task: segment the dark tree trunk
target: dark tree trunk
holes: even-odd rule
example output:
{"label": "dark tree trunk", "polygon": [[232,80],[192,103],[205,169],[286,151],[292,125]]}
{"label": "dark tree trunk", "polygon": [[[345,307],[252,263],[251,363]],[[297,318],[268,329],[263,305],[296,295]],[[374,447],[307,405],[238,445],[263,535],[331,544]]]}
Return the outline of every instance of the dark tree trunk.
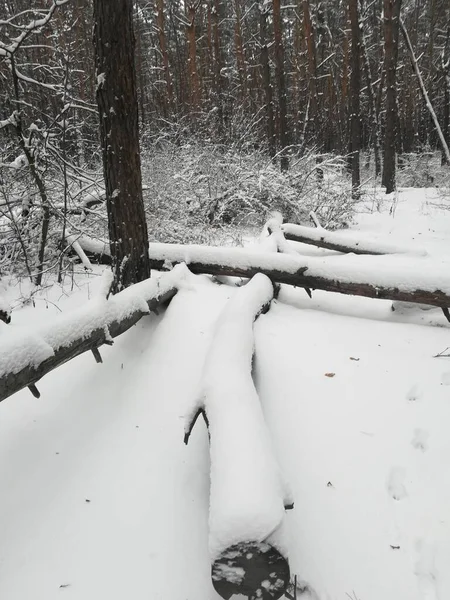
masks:
{"label": "dark tree trunk", "polygon": [[397,61],[398,57],[399,27],[401,0],[384,0],[384,21],[385,43],[386,103],[385,133],[384,144],[384,161],[383,168],[382,183],[386,188],[386,193],[392,193],[396,186],[396,132],[398,120],[396,78]]}
{"label": "dark tree trunk", "polygon": [[361,77],[360,71],[361,35],[359,24],[358,5],[358,0],[349,0],[349,12],[351,27],[352,44],[351,57],[351,92],[350,96],[351,132],[350,153],[352,177],[352,197],[357,198],[360,194],[360,144],[361,134],[360,111],[360,99]]}
{"label": "dark tree trunk", "polygon": [[167,104],[171,112],[173,110],[174,98],[172,80],[170,69],[168,53],[167,48],[165,28],[164,7],[164,0],[157,0],[156,3],[157,23],[159,43],[163,65],[166,84],[167,96]]}
{"label": "dark tree trunk", "polygon": [[142,193],[141,169],[139,149],[138,116],[134,59],[134,39],[132,19],[132,0],[94,0],[94,38],[97,72],[97,98],[99,113],[109,231],[114,277],[114,292],[149,277],[150,271],[148,252],[148,235]]}
{"label": "dark tree trunk", "polygon": [[279,134],[281,158],[281,172],[287,171],[289,167],[289,159],[285,152],[288,145],[287,110],[287,95],[284,62],[284,50],[282,38],[281,0],[273,0],[273,16],[274,30],[275,52],[276,73],[278,92],[279,124]]}
{"label": "dark tree trunk", "polygon": [[269,154],[273,159],[276,153],[275,140],[274,115],[273,112],[273,94],[270,75],[269,54],[267,36],[267,8],[263,6],[260,6],[260,32],[261,62],[262,76],[265,100],[267,137],[268,143]]}

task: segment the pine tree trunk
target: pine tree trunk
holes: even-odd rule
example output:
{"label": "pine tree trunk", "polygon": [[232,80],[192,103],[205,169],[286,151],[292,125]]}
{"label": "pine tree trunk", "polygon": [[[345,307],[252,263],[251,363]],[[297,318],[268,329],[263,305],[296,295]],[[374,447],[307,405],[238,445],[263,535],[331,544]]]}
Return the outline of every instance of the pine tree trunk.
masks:
{"label": "pine tree trunk", "polygon": [[386,188],[386,194],[393,192],[396,186],[396,132],[398,120],[397,109],[396,71],[397,67],[401,0],[384,0],[384,16],[385,50],[386,110],[384,148],[384,161],[383,168],[382,183]]}
{"label": "pine tree trunk", "polygon": [[278,93],[279,123],[279,133],[281,160],[280,164],[282,172],[287,171],[289,167],[289,159],[285,152],[288,145],[287,110],[287,92],[284,63],[284,50],[282,38],[281,1],[282,0],[273,0],[273,16],[274,30],[275,52],[276,73]]}
{"label": "pine tree trunk", "polygon": [[97,72],[97,98],[100,121],[100,132],[103,155],[103,162],[111,253],[115,278],[114,292],[149,277],[148,236],[142,193],[141,170],[139,148],[138,117],[134,60],[133,7],[132,0],[94,0],[94,38]]}
{"label": "pine tree trunk", "polygon": [[276,153],[274,120],[273,105],[273,96],[270,73],[269,57],[267,37],[267,9],[260,5],[260,32],[259,30],[260,37],[261,59],[262,78],[265,98],[266,120],[267,139],[268,143],[269,154],[271,158],[274,158]]}
{"label": "pine tree trunk", "polygon": [[351,49],[351,63],[352,67],[351,74],[351,100],[350,104],[351,108],[351,139],[350,150],[352,177],[352,196],[357,199],[360,194],[360,141],[361,137],[360,114],[360,90],[361,86],[360,65],[360,40],[361,34],[359,25],[358,4],[358,0],[349,0],[349,13],[351,25],[352,44]]}
{"label": "pine tree trunk", "polygon": [[164,7],[164,0],[156,0],[156,9],[158,33],[159,42],[163,64],[163,66],[166,84],[167,98],[167,104],[170,110],[173,110],[173,87],[169,64],[165,30]]}

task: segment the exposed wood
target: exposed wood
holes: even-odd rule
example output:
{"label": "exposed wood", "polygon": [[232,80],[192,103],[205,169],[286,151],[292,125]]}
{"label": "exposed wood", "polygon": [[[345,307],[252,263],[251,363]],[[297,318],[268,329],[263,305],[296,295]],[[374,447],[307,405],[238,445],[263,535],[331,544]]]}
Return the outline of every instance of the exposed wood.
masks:
{"label": "exposed wood", "polygon": [[[40,363],[38,367],[28,366],[15,373],[9,373],[0,378],[0,402],[27,386],[35,397],[39,397],[35,383],[45,375],[66,362],[87,351],[92,351],[95,355],[99,347],[105,344],[110,345],[111,339],[120,335],[129,329],[148,313],[141,310],[136,310],[120,322],[114,321],[106,327],[102,326],[92,331],[88,337],[81,336],[70,345],[56,349],[54,355]],[[156,307],[170,301],[178,289],[174,285],[160,295],[158,291],[153,296],[146,299],[149,310],[154,311]]]}
{"label": "exposed wood", "polygon": [[[297,287],[317,289],[349,295],[425,304],[441,308],[450,307],[450,296],[437,287],[432,289],[411,289],[411,285],[386,287],[371,281],[371,270],[369,264],[358,265],[358,269],[348,269],[346,276],[341,278],[316,275],[311,264],[316,264],[313,259],[282,254],[260,253],[250,254],[239,249],[192,246],[185,246],[173,244],[150,244],[150,261],[153,269],[162,270],[167,269],[168,264],[172,265],[185,262],[193,273],[202,273],[250,278],[257,273],[264,273],[274,282],[292,285]],[[361,276],[361,269],[365,272],[367,279],[360,281],[352,281],[352,277]],[[398,275],[400,281],[404,275],[400,267]],[[202,261],[202,256],[208,257]],[[423,276],[427,276],[426,269]]]}
{"label": "exposed wood", "polygon": [[[215,589],[225,600],[229,600],[234,595],[251,598],[261,598],[261,600],[275,600],[283,596],[289,582],[290,572],[287,560],[279,551],[272,546],[264,542],[243,542],[230,547],[218,558],[214,562],[212,566],[212,581]],[[261,596],[255,596],[256,590],[261,590]],[[262,586],[263,581],[266,585]]]}

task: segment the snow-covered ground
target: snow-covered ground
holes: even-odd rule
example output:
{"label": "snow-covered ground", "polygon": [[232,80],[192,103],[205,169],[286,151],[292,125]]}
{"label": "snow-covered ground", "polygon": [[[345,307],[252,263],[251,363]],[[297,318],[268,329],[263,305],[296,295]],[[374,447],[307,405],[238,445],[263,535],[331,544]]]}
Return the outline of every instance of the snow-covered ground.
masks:
{"label": "snow-covered ground", "polygon": [[[164,313],[147,317],[101,352],[105,363],[99,366],[88,353],[64,365],[38,383],[42,398],[36,400],[26,389],[0,404],[0,598],[7,600],[50,600],[64,598],[80,600],[214,600],[218,597],[211,584],[208,542],[209,468],[208,436],[202,421],[195,426],[188,447],[183,444],[185,420],[198,400],[199,383],[218,317],[237,289],[213,283],[203,275],[180,291]],[[295,509],[285,514],[291,570],[305,591],[297,598],[331,600],[449,600],[450,592],[450,358],[432,358],[450,346],[450,325],[440,311],[399,306],[392,312],[390,302],[315,291],[311,301],[303,290],[283,287],[280,297],[256,323],[254,377],[278,460],[294,494]],[[392,243],[417,244],[439,263],[450,261],[450,202],[431,190],[403,190],[391,216],[391,200],[385,201],[379,212],[363,206],[354,229]],[[73,291],[54,285],[35,297],[35,303],[14,311],[11,327],[39,324],[94,297],[103,282],[97,274],[79,277]],[[6,291],[13,308],[27,290],[25,285]],[[306,255],[323,256],[326,251],[304,246]]]}

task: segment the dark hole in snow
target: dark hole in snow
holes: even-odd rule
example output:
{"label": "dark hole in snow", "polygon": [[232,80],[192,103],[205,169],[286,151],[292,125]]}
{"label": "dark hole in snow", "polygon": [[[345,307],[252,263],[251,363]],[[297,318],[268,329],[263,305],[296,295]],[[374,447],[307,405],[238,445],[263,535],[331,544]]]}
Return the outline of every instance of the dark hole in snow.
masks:
{"label": "dark hole in snow", "polygon": [[288,561],[275,548],[264,542],[243,542],[230,547],[212,564],[212,582],[215,589],[224,600],[229,600],[234,596],[253,597],[259,589],[258,596],[262,600],[276,600],[283,596],[289,582],[290,575]]}

